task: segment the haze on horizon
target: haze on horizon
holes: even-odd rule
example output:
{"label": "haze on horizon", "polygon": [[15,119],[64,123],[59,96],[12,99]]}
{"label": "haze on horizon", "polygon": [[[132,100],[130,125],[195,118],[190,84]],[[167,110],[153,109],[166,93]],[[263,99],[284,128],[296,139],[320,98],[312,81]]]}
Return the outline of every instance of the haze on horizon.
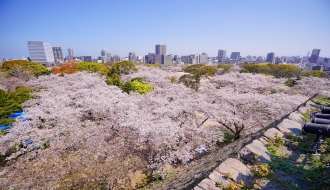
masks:
{"label": "haze on horizon", "polygon": [[123,57],[127,56],[129,52],[134,52],[138,55],[145,55],[149,52],[155,52],[155,44],[167,44],[168,53],[180,55],[205,52],[212,56],[216,56],[219,49],[227,49],[227,55],[234,51],[240,51],[242,56],[253,55],[265,56],[270,52],[274,52],[279,56],[304,56],[314,48],[321,49],[320,57],[330,57],[330,11],[330,0],[292,0],[288,1],[284,0],[271,1],[255,0],[220,1],[216,0],[204,1],[191,0],[173,1],[154,1],[150,0],[140,1],[129,0],[117,2],[103,0],[89,1],[76,0],[70,1],[34,1],[12,0],[10,1],[0,1],[0,24],[3,28],[0,32],[0,58],[18,58],[29,56],[27,41],[42,41],[62,47],[64,55],[67,55],[67,48],[74,48],[77,55],[84,55],[99,56],[101,49],[106,49],[113,54],[117,54]]}

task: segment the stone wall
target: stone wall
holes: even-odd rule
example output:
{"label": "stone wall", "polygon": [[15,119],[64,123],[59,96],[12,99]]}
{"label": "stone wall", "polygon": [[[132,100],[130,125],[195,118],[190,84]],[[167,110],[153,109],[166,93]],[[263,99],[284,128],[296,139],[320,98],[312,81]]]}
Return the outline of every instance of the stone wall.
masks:
{"label": "stone wall", "polygon": [[300,117],[299,110],[303,111],[310,107],[311,101],[317,94],[316,94],[299,106],[292,112],[275,121],[266,127],[253,134],[251,134],[243,138],[237,140],[221,148],[214,148],[209,150],[199,159],[197,159],[181,168],[172,178],[168,179],[161,183],[154,186],[153,189],[193,189],[197,190],[218,189],[215,183],[220,181],[225,185],[229,183],[224,176],[224,172],[229,172],[233,175],[233,179],[238,182],[242,179],[245,181],[249,181],[252,179],[251,172],[240,160],[245,159],[249,159],[250,156],[256,154],[260,155],[260,160],[264,162],[271,159],[269,154],[265,146],[269,138],[274,138],[276,132],[283,137],[283,133],[290,132],[297,134],[301,132],[300,123]]}

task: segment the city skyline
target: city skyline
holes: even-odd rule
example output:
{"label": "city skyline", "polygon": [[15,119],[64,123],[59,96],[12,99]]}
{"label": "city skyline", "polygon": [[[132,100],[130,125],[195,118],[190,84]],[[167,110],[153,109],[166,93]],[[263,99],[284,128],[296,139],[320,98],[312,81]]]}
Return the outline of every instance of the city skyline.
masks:
{"label": "city skyline", "polygon": [[[0,58],[15,58],[28,57],[29,53],[26,45],[26,41],[43,41],[49,43],[53,47],[57,44],[65,50],[72,47],[77,55],[100,56],[100,49],[107,49],[109,53],[118,55],[126,58],[129,52],[135,52],[137,56],[155,52],[155,44],[166,44],[167,52],[176,55],[187,55],[205,52],[211,57],[217,56],[219,48],[227,51],[227,57],[232,52],[240,52],[242,56],[253,55],[266,57],[267,53],[274,52],[280,56],[306,56],[307,52],[316,49],[321,49],[320,57],[330,57],[330,46],[325,42],[330,41],[330,27],[328,19],[330,17],[330,1],[325,0],[309,1],[300,1],[296,0],[288,1],[281,0],[273,2],[268,2],[259,0],[249,1],[214,1],[202,2],[198,1],[138,2],[130,1],[118,2],[98,1],[94,2],[74,1],[58,1],[54,2],[34,1],[30,2],[15,0],[0,2],[0,23],[4,28],[0,33]],[[186,7],[178,11],[169,12],[165,14],[159,14],[159,7],[165,6]],[[85,13],[80,10],[95,10],[95,14],[93,12]],[[63,56],[68,56],[64,50]],[[312,10],[314,14],[307,14]],[[61,9],[61,15],[57,11]]]}

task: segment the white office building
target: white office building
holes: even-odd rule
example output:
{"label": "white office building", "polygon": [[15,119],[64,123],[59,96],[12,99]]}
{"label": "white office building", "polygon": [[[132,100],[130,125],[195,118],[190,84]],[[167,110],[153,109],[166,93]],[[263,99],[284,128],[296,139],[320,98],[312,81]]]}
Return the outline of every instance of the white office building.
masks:
{"label": "white office building", "polygon": [[30,55],[30,59],[34,62],[38,62],[46,66],[50,66],[54,64],[54,57],[52,48],[50,44],[45,42],[37,41],[28,41],[27,43]]}

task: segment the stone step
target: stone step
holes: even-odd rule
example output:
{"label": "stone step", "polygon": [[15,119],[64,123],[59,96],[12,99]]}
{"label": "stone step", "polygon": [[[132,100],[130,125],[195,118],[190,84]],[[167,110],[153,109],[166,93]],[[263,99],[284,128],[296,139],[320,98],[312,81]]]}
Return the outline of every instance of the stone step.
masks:
{"label": "stone step", "polygon": [[254,141],[243,148],[239,151],[238,156],[239,158],[243,160],[255,162],[255,155],[258,155],[258,161],[262,163],[264,163],[268,161],[271,161],[271,157],[266,147],[258,140],[254,140]]}
{"label": "stone step", "polygon": [[276,136],[279,137],[284,137],[284,134],[280,131],[275,128],[271,128],[267,130],[264,134],[264,136],[268,138],[268,139],[272,139],[276,137]]}
{"label": "stone step", "polygon": [[291,120],[298,122],[303,122],[302,118],[304,117],[300,114],[296,112],[292,112],[289,116],[288,118]]}
{"label": "stone step", "polygon": [[221,182],[225,187],[229,185],[230,183],[226,178],[226,176],[225,175],[220,173],[216,171],[213,171],[209,176],[209,178],[213,181],[217,183],[217,182]]}
{"label": "stone step", "polygon": [[307,111],[311,109],[311,108],[304,106],[301,107],[297,110],[302,113],[306,113]]}
{"label": "stone step", "polygon": [[236,159],[232,158],[228,158],[218,166],[215,170],[221,174],[225,175],[228,173],[229,173],[234,181],[238,183],[242,180],[247,184],[251,182],[253,179],[252,174],[249,168],[246,167],[243,163]]}
{"label": "stone step", "polygon": [[[198,184],[198,187],[199,187],[203,189],[204,190],[222,190],[218,187],[216,187],[216,183],[210,179],[207,178],[203,180]],[[195,189],[193,190],[198,190],[198,188],[197,189],[193,188]]]}
{"label": "stone step", "polygon": [[296,136],[298,136],[302,135],[301,123],[299,123],[295,121],[289,119],[285,119],[276,127],[279,128],[281,132],[286,133],[291,133]]}

